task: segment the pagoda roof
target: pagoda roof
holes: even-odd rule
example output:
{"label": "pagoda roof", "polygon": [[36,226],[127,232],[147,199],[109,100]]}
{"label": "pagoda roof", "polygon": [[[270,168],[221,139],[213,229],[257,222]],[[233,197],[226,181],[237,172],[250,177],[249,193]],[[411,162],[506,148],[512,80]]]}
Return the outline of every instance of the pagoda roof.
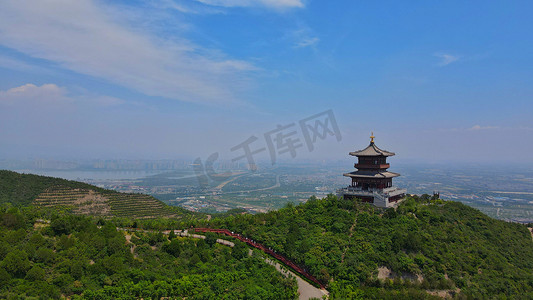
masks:
{"label": "pagoda roof", "polygon": [[349,153],[350,155],[355,156],[393,156],[396,154],[395,153],[384,150],[381,149],[374,144],[374,138],[373,131],[370,137],[371,141],[370,140],[370,145],[365,148],[365,149],[352,152]]}
{"label": "pagoda roof", "polygon": [[362,150],[352,152],[348,153],[353,156],[391,156],[395,155],[395,153],[384,150],[381,149],[374,144],[374,142],[371,142],[369,146]]}
{"label": "pagoda roof", "polygon": [[391,178],[400,176],[400,174],[398,173],[387,171],[377,171],[377,172],[373,170],[360,170],[349,173],[342,174],[347,177],[368,178],[377,178],[375,179],[384,178]]}

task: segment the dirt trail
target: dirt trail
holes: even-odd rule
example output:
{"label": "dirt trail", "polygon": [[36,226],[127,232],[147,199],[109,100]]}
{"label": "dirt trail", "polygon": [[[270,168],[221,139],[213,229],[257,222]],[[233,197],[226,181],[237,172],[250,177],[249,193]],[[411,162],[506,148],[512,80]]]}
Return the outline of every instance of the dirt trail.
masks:
{"label": "dirt trail", "polygon": [[[274,260],[270,259],[265,259],[265,263],[266,262],[272,265],[281,273],[285,276],[291,275],[295,277],[298,285],[299,300],[307,300],[313,298],[317,298],[321,299],[324,295],[328,296],[329,294],[327,290],[318,288],[312,285],[303,279],[293,272],[281,266],[281,264]],[[205,239],[204,235],[191,234],[186,230],[174,230],[174,233],[179,236]],[[127,233],[128,229],[124,228],[116,228],[120,231],[124,231],[126,238],[127,242],[132,244],[131,250],[134,255],[135,245],[130,242],[131,238],[131,235]],[[216,241],[217,243],[231,247],[234,247],[234,243],[230,241],[222,239],[217,239]],[[147,232],[155,232],[150,230],[140,230],[138,229],[134,231]],[[168,235],[171,231],[169,230],[161,232]],[[249,248],[249,254],[251,255],[253,250]]]}
{"label": "dirt trail", "polygon": [[135,244],[131,242],[132,235],[130,234],[125,233],[125,237],[127,242],[127,244],[131,244],[130,248],[130,252],[134,255],[135,258],[137,258],[137,254],[135,252],[136,246]]}
{"label": "dirt trail", "polygon": [[279,263],[277,261],[269,259],[265,259],[265,262],[272,265],[281,273],[286,277],[291,276],[295,276],[298,286],[299,300],[307,300],[313,298],[317,298],[321,299],[324,295],[328,296],[329,294],[327,290],[318,288],[312,285],[297,275],[293,271],[288,270]]}

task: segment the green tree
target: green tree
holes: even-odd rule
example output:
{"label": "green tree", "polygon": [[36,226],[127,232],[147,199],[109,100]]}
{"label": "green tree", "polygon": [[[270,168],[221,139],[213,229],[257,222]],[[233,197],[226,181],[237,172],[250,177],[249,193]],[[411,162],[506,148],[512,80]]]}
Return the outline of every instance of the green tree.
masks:
{"label": "green tree", "polygon": [[45,272],[41,267],[37,266],[33,266],[26,274],[25,279],[31,281],[35,281],[44,280],[45,278]]}
{"label": "green tree", "polygon": [[82,261],[78,260],[74,260],[72,263],[72,265],[70,267],[70,274],[74,279],[78,280],[82,278],[84,273],[84,265],[85,265]]}
{"label": "green tree", "polygon": [[6,255],[5,259],[0,263],[0,267],[4,268],[8,272],[12,275],[18,277],[23,277],[30,268],[32,263],[29,261],[27,253],[24,251],[14,250]]}
{"label": "green tree", "polygon": [[11,275],[4,269],[6,268],[0,267],[0,283],[2,283],[2,284],[7,282],[11,279]]}
{"label": "green tree", "polygon": [[69,235],[72,229],[72,223],[70,219],[65,216],[61,216],[51,220],[50,227],[53,231],[55,235]]}
{"label": "green tree", "polygon": [[232,247],[231,255],[235,258],[239,260],[244,258],[247,257],[248,252],[248,248],[244,244],[240,242],[236,242],[233,248]]}
{"label": "green tree", "polygon": [[56,253],[53,252],[53,250],[46,248],[43,247],[36,250],[35,255],[35,261],[40,262],[47,264],[53,263],[56,257]]}
{"label": "green tree", "polygon": [[4,227],[5,226],[10,229],[15,229],[24,228],[25,226],[25,221],[23,216],[19,213],[18,209],[14,208],[12,208],[7,211],[9,212],[0,215],[1,223]]}
{"label": "green tree", "polygon": [[170,230],[168,237],[169,240],[172,240],[176,238],[177,236],[174,231],[175,230]]}
{"label": "green tree", "polygon": [[180,256],[182,246],[180,241],[176,239],[172,239],[171,242],[167,243],[166,243],[162,246],[162,250],[166,252],[175,257],[179,257],[179,254]]}
{"label": "green tree", "polygon": [[211,248],[215,243],[216,245],[217,235],[211,232],[207,232],[205,236],[206,236],[205,240],[206,244],[210,246]]}

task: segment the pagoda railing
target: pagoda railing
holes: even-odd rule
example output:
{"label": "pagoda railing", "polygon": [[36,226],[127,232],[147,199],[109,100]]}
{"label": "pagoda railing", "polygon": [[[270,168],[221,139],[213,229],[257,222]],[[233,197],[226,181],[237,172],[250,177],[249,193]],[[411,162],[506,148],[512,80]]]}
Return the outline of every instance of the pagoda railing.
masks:
{"label": "pagoda railing", "polygon": [[362,169],[386,169],[390,168],[390,164],[361,164],[355,163],[354,166],[355,168]]}
{"label": "pagoda railing", "polygon": [[400,189],[396,187],[390,187],[383,189],[376,189],[370,188],[366,190],[357,187],[353,187],[349,186],[350,187],[343,188],[338,191],[342,191],[355,192],[359,194],[371,196],[375,194],[391,194],[389,193],[395,194],[399,194],[404,193],[407,191],[404,189]]}
{"label": "pagoda railing", "polygon": [[359,194],[364,195],[372,196],[373,194],[373,190],[365,190],[358,188],[352,187],[349,187],[341,189],[342,191],[355,192]]}

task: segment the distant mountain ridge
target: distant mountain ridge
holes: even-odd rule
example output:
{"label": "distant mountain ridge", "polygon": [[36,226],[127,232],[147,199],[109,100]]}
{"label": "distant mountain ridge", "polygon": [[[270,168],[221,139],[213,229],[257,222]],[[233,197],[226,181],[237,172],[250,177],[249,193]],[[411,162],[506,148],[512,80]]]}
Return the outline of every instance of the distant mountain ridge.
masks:
{"label": "distant mountain ridge", "polygon": [[9,203],[22,206],[32,205],[44,207],[64,207],[72,209],[72,213],[96,216],[107,217],[153,218],[158,217],[175,217],[179,215],[192,213],[181,208],[169,206],[149,195],[142,194],[122,193],[97,187],[93,185],[80,182],[51,177],[28,174],[22,174],[12,171],[0,170],[0,203]]}

